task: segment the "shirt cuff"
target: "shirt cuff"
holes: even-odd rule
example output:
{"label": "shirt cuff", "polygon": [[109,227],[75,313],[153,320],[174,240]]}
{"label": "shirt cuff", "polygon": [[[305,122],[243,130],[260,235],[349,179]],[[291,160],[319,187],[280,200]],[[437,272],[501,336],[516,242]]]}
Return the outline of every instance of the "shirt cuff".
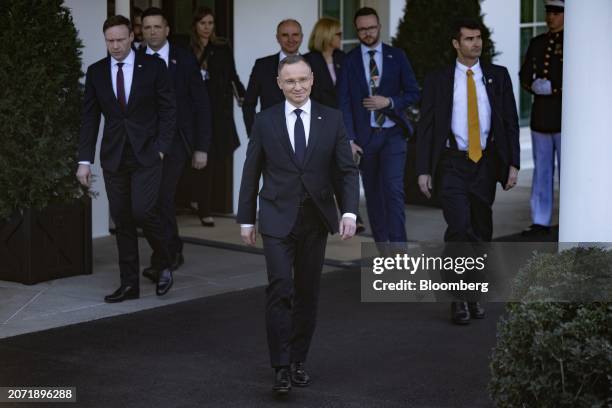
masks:
{"label": "shirt cuff", "polygon": [[342,218],[349,218],[355,221],[357,220],[357,218],[356,214],[350,213],[344,213],[342,216]]}
{"label": "shirt cuff", "polygon": [[91,166],[91,162],[87,161],[79,161],[78,164],[81,165],[87,165]]}
{"label": "shirt cuff", "polygon": [[241,224],[240,227],[243,228],[251,228],[255,226],[254,224]]}
{"label": "shirt cuff", "polygon": [[389,96],[390,104],[388,107],[390,109],[394,109],[394,102],[392,98],[390,97]]}

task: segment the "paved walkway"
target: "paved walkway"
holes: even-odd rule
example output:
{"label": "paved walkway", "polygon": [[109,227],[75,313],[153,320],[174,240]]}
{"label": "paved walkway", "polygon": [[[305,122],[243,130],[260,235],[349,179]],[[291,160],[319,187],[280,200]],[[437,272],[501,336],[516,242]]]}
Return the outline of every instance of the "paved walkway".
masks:
{"label": "paved walkway", "polygon": [[[180,221],[181,234],[187,238],[184,251],[186,264],[176,272],[175,287],[165,296],[161,298],[154,295],[154,285],[143,279],[141,283],[141,296],[139,300],[113,304],[103,303],[103,297],[117,288],[119,276],[114,236],[94,240],[94,273],[27,286],[10,282],[0,281],[0,338],[83,322],[167,305],[193,299],[265,285],[266,279],[264,258],[260,250],[249,250],[241,244],[237,226],[232,218],[216,218],[216,228],[202,228],[195,217],[181,216]],[[521,172],[519,185],[508,193],[499,189],[494,208],[494,237],[515,234],[530,224],[529,199],[531,170]],[[408,240],[413,241],[441,241],[445,225],[440,209],[418,206],[406,206]],[[371,238],[361,237],[344,242],[336,237],[329,239],[324,272],[352,265],[360,260],[361,242],[371,242]],[[146,262],[151,251],[143,240],[141,244],[141,264]]]}

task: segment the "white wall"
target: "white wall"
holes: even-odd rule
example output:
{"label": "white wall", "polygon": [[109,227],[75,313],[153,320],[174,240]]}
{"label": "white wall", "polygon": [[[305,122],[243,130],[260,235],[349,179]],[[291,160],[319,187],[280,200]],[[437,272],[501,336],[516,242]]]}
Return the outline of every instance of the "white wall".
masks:
{"label": "white wall", "polygon": [[[300,51],[303,53],[307,52],[307,44],[310,33],[318,18],[318,0],[288,0],[280,2],[279,0],[234,0],[234,52],[237,70],[241,80],[246,88],[251,70],[256,59],[279,51],[280,49],[275,38],[277,23],[285,18],[295,18],[301,23],[304,33],[304,39]],[[244,126],[242,112],[236,105],[234,115],[241,144],[234,154],[234,210],[236,213],[241,178],[248,140]]]}
{"label": "white wall", "polygon": [[520,1],[498,0],[484,0],[481,5],[484,16],[484,24],[492,30],[492,39],[499,54],[494,61],[495,63],[506,67],[509,71],[512,80],[514,93],[518,105],[518,100],[519,84],[518,75],[520,67]]}
{"label": "white wall", "polygon": [[[79,37],[83,43],[82,56],[82,69],[84,73],[89,65],[106,56],[106,49],[102,32],[102,25],[106,18],[107,12],[106,1],[94,0],[65,0],[65,4],[71,11],[75,25],[79,33]],[[95,162],[92,171],[96,178],[93,184],[93,190],[98,192],[99,196],[92,201],[92,234],[94,238],[108,235],[109,217],[109,213],[107,197],[102,177],[102,171],[99,164],[99,157],[97,153]],[[97,152],[99,152],[100,144],[102,137],[101,131],[99,134]]]}

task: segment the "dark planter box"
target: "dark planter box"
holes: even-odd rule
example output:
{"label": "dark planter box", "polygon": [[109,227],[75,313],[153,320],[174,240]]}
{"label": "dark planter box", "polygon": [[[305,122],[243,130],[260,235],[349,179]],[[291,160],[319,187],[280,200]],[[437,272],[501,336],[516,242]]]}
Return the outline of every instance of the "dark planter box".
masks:
{"label": "dark planter box", "polygon": [[17,213],[5,221],[0,221],[0,280],[12,281],[30,285],[40,282],[82,274],[92,274],[92,266],[91,201],[87,199],[69,204],[54,204],[41,211],[28,209],[22,213]]}

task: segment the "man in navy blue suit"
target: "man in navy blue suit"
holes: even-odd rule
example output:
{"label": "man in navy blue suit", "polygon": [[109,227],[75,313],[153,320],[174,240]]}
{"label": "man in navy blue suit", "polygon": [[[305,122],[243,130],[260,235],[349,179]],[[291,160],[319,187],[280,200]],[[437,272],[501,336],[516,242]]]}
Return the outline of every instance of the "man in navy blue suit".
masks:
{"label": "man in navy blue suit", "polygon": [[141,226],[148,241],[159,255],[160,279],[157,292],[160,296],[171,284],[170,255],[159,217],[158,197],[162,175],[162,162],[170,150],[175,133],[176,101],[164,62],[149,55],[134,52],[131,47],[133,36],[130,20],[123,16],[111,16],[104,22],[103,31],[109,55],[89,67],[86,74],[85,93],[83,98],[78,156],[79,164],[76,177],[85,186],[90,186],[91,174],[90,166],[94,160],[101,115],[105,118],[100,157],[111,215],[115,223],[121,279],[121,286],[112,294],[105,297],[107,303],[139,298],[139,266],[137,225]]}
{"label": "man in navy blue suit", "polygon": [[401,50],[382,43],[380,39],[381,26],[376,10],[365,6],[356,12],[354,22],[361,44],[350,52],[345,59],[340,75],[338,97],[353,154],[362,156],[360,166],[367,204],[368,215],[375,242],[403,242],[407,240],[405,226],[404,199],[404,187],[403,183],[407,144],[406,138],[412,130],[403,111],[411,104],[417,101],[419,97],[418,85],[408,59]]}
{"label": "man in navy blue suit", "polygon": [[[207,161],[207,155],[211,138],[211,114],[209,98],[195,56],[190,52],[168,42],[169,26],[161,9],[152,7],[144,11],[142,18],[142,31],[146,46],[141,52],[160,58],[168,67],[168,72],[176,94],[177,117],[176,131],[169,151],[163,163],[162,177],[159,198],[160,211],[162,224],[169,246],[169,251],[172,259],[171,270],[175,270],[185,262],[182,253],[183,244],[179,236],[176,218],[175,197],[177,186],[187,160],[191,158],[192,166],[197,169],[205,168]],[[143,271],[142,275],[157,283],[160,270],[158,263],[158,254],[154,252],[151,259],[151,265]]]}

